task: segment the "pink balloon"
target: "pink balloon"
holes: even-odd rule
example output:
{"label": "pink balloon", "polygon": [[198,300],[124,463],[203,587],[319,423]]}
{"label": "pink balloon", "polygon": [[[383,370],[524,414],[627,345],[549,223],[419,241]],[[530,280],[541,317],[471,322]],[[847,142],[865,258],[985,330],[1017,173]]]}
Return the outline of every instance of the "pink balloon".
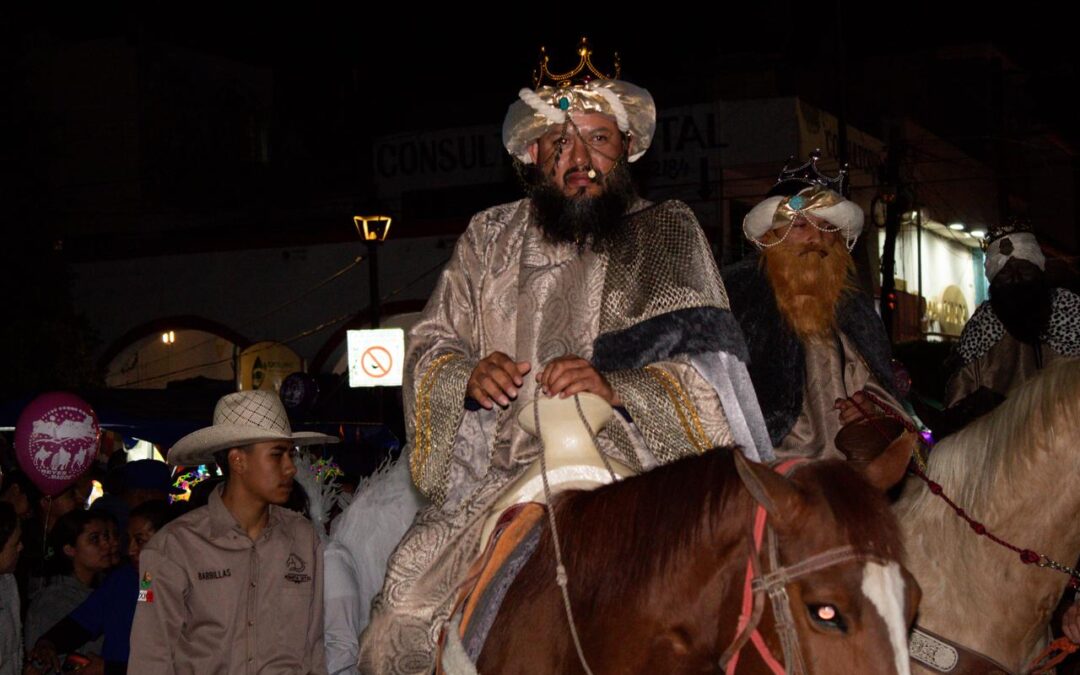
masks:
{"label": "pink balloon", "polygon": [[75,395],[64,392],[50,392],[39,396],[29,403],[20,415],[15,428],[14,445],[18,463],[30,479],[45,495],[54,496],[61,493],[71,485],[89,468],[97,453],[99,440],[99,427],[96,414],[87,403]]}

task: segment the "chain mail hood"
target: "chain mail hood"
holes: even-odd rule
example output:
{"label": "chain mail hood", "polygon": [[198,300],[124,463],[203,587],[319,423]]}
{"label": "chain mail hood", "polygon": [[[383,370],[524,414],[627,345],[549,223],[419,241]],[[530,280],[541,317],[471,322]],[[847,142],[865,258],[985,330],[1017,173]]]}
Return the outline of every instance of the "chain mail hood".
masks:
{"label": "chain mail hood", "polygon": [[[617,370],[638,367],[679,354],[696,354],[717,351],[730,353],[745,363],[749,355],[738,325],[730,311],[728,299],[714,261],[700,252],[709,250],[707,242],[684,227],[678,227],[674,224],[694,215],[683,202],[668,201],[638,210],[629,216],[627,244],[612,251],[609,257],[599,337],[595,340],[594,363],[600,370]],[[636,288],[643,279],[652,288],[650,293],[628,293],[626,289]]]}

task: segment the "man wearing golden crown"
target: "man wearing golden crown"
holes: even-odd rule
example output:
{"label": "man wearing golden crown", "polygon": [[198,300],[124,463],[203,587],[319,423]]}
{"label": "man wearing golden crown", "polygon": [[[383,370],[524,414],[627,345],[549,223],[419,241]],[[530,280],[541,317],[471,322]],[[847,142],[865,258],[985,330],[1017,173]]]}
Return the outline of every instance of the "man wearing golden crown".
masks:
{"label": "man wearing golden crown", "polygon": [[[750,351],[750,373],[777,455],[843,459],[835,440],[840,428],[864,415],[896,414],[903,410],[894,392],[889,339],[869,297],[854,285],[854,263],[849,251],[863,228],[863,209],[842,195],[846,170],[833,177],[822,175],[816,166],[821,154],[814,152],[806,163],[785,167],[767,197],[750,211],[743,223],[744,234],[762,252],[723,270],[733,310],[742,328]],[[881,410],[875,400],[887,407]]]}
{"label": "man wearing golden crown", "polygon": [[436,645],[468,566],[478,554],[483,524],[495,502],[541,453],[540,442],[516,424],[516,413],[532,399],[593,393],[622,411],[595,439],[604,454],[638,471],[716,446],[737,443],[753,459],[771,459],[771,450],[745,367],[745,348],[708,246],[691,210],[679,201],[651,204],[636,195],[627,166],[646,153],[655,131],[655,108],[650,93],[613,75],[605,75],[593,65],[590,47],[582,40],[578,65],[568,73],[552,74],[543,55],[531,89],[522,89],[503,122],[503,141],[521,174],[528,197],[486,210],[471,220],[421,317],[409,334],[404,391],[413,480],[433,505],[421,510],[388,564],[383,593],[374,601],[371,621],[361,640],[360,672],[427,673],[433,668]]}

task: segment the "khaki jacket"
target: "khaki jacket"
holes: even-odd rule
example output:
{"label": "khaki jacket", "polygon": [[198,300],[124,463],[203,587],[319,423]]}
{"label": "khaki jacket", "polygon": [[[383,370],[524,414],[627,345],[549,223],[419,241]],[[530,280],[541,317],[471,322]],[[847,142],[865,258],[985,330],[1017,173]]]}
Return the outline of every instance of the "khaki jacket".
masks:
{"label": "khaki jacket", "polygon": [[140,555],[140,594],[132,630],[129,672],[141,675],[269,675],[326,674],[323,640],[323,577],[321,544],[308,520],[288,510],[271,505],[268,525],[255,543],[246,534],[223,504],[220,486],[211,495],[209,504],[170,523],[154,536]]}

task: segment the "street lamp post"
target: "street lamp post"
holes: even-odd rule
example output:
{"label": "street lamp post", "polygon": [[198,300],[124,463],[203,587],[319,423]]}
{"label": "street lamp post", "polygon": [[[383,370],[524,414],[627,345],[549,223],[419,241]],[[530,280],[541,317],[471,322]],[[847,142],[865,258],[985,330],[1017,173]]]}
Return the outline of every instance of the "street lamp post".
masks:
{"label": "street lamp post", "polygon": [[370,320],[370,328],[374,329],[379,327],[380,323],[380,300],[378,265],[378,241],[370,240],[366,242],[369,258]]}
{"label": "street lamp post", "polygon": [[369,298],[370,328],[378,328],[380,324],[380,303],[378,261],[378,246],[387,238],[392,220],[390,216],[376,215],[370,216],[353,216],[354,225],[367,246],[369,263]]}
{"label": "street lamp post", "polygon": [[[354,222],[357,232],[363,239],[367,247],[369,267],[369,303],[370,329],[377,329],[380,324],[380,302],[378,260],[378,247],[387,238],[392,220],[389,216],[382,215],[358,216],[353,217]],[[380,422],[384,419],[385,410],[382,392],[382,387],[376,387],[374,393],[377,418]]]}

